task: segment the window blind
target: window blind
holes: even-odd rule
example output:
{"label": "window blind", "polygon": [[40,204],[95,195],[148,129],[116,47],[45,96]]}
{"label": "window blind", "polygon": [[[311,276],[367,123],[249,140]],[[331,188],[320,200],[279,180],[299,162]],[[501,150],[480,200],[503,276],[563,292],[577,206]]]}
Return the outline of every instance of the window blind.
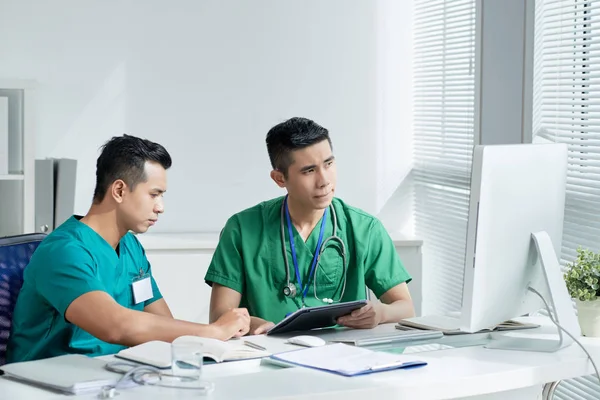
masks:
{"label": "window blind", "polygon": [[[569,151],[565,216],[560,264],[565,265],[576,257],[576,249],[580,246],[596,251],[600,249],[600,30],[600,1],[582,0],[536,0],[535,21],[533,131],[534,140],[543,139],[567,144]],[[591,376],[563,382],[559,385],[555,397],[559,399],[600,399],[600,387],[595,377]]]}
{"label": "window blind", "polygon": [[414,205],[416,234],[424,240],[423,257],[427,268],[425,281],[423,310],[427,313],[442,313],[461,309],[463,284],[472,149],[474,144],[474,115],[475,87],[474,72],[475,40],[475,0],[414,0],[414,115]]}

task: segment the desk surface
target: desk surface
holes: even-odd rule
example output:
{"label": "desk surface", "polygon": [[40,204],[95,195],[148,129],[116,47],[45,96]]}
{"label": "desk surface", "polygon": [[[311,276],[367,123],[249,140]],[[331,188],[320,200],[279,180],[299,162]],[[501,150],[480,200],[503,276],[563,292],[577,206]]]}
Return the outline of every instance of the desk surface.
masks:
{"label": "desk surface", "polygon": [[[203,378],[215,382],[215,391],[207,398],[218,399],[330,399],[341,397],[345,399],[366,399],[373,396],[383,396],[387,399],[450,399],[526,388],[551,382],[591,374],[593,370],[583,351],[574,343],[571,347],[552,353],[541,353],[486,349],[481,346],[465,347],[419,353],[419,358],[429,363],[427,367],[411,370],[398,370],[350,378],[303,368],[282,368],[261,364],[260,359],[204,366]],[[198,392],[156,387],[137,387],[130,389],[121,390],[117,400],[140,399],[176,399],[199,398]],[[65,396],[0,378],[0,399],[48,399],[65,399]],[[596,363],[600,365],[600,340],[582,337],[581,341],[592,355]],[[256,342],[276,351],[282,347],[281,339],[264,336],[252,338]],[[549,327],[525,333],[539,337],[548,337]],[[76,396],[77,399],[97,399],[96,395]],[[392,324],[376,328],[380,330],[394,329]]]}

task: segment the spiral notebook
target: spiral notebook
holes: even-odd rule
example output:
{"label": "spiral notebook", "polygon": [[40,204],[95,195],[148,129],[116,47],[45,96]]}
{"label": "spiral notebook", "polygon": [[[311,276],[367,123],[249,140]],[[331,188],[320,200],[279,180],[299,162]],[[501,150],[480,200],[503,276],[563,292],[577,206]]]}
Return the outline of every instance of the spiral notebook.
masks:
{"label": "spiral notebook", "polygon": [[409,356],[374,351],[364,348],[339,343],[319,347],[315,347],[272,355],[271,358],[277,361],[299,366],[320,370],[346,376],[354,376],[386,371],[397,369],[405,369],[425,366],[428,363]]}

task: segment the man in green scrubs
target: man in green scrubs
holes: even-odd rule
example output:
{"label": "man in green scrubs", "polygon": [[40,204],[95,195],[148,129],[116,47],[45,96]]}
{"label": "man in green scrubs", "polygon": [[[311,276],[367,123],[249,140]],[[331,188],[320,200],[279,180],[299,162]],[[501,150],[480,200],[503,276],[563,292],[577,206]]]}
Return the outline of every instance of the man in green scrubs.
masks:
{"label": "man in green scrubs", "polygon": [[[286,189],[287,196],[266,201],[232,216],[226,223],[205,279],[212,288],[210,318],[214,321],[230,308],[246,307],[251,315],[251,334],[263,333],[290,313],[304,306],[317,306],[366,298],[366,287],[370,288],[382,302],[370,302],[365,307],[339,319],[337,323],[354,328],[370,328],[384,322],[396,322],[401,319],[414,316],[414,309],[407,285],[411,278],[405,269],[386,230],[376,218],[334,197],[336,185],[336,166],[328,130],[307,118],[293,118],[272,128],[266,136],[267,148],[272,166],[271,178],[280,187]],[[333,234],[334,217],[336,221],[336,239],[329,239]],[[315,253],[321,253],[320,260],[316,260]]]}
{"label": "man in green scrubs", "polygon": [[250,319],[246,309],[231,309],[210,325],[198,324],[174,319],[153,278],[151,268],[141,244],[131,232],[144,233],[157,222],[158,217],[164,210],[163,195],[166,190],[166,171],[171,165],[171,157],[162,145],[143,139],[125,135],[113,138],[105,144],[97,161],[96,186],[92,205],[85,217],[73,216],[54,231],[38,246],[24,272],[24,282],[15,306],[12,329],[7,350],[7,362],[15,362],[39,359],[71,353],[78,353],[93,356],[115,353],[124,348],[153,340],[171,341],[181,335],[195,335],[226,339],[248,333]]}

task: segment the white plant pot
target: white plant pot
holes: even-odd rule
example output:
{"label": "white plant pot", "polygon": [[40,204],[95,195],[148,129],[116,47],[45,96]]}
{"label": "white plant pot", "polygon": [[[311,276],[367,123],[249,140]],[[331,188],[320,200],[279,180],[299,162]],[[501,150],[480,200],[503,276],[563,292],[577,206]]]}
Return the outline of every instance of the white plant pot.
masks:
{"label": "white plant pot", "polygon": [[584,336],[589,337],[600,337],[600,298],[593,301],[582,301],[575,299],[578,314],[578,318],[583,337]]}

